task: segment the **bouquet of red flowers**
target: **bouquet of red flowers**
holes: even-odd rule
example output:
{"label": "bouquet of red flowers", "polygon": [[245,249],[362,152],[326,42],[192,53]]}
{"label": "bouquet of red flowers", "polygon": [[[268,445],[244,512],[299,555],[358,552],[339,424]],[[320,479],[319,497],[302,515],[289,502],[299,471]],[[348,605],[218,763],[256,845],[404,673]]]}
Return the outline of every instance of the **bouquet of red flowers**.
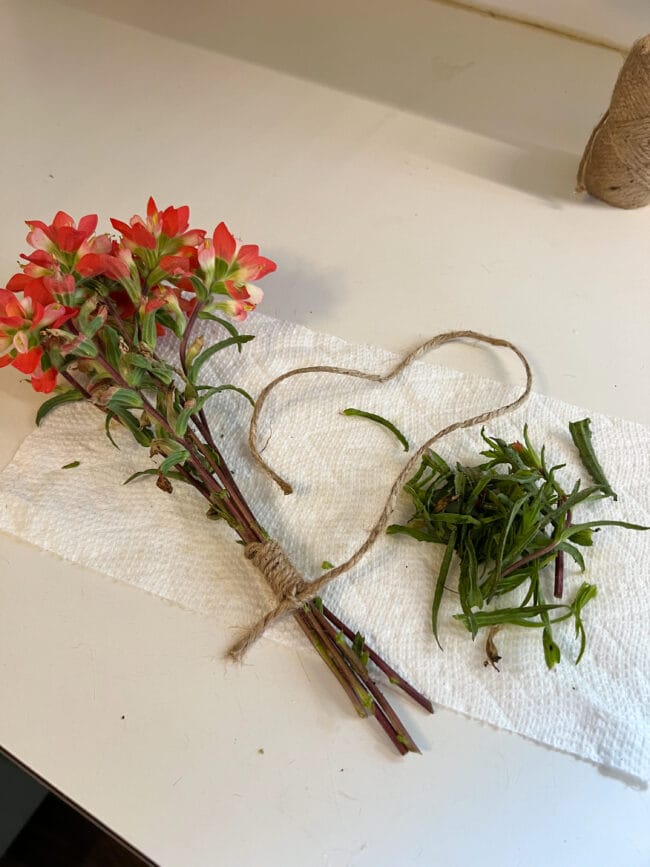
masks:
{"label": "bouquet of red flowers", "polygon": [[[66,213],[59,211],[50,224],[30,219],[27,241],[34,251],[21,257],[26,261],[0,292],[0,367],[11,365],[28,376],[35,391],[54,394],[40,408],[37,421],[63,403],[86,400],[105,415],[105,432],[110,439],[113,424],[123,425],[157,463],[135,476],[152,475],[158,488],[171,494],[174,482],[190,484],[208,503],[207,517],[226,521],[244,547],[246,555],[258,566],[294,618],[346,692],[359,715],[375,717],[400,753],[419,750],[369,672],[370,662],[430,712],[432,704],[401,677],[323,604],[290,566],[277,544],[268,538],[234,480],[225,457],[216,444],[204,411],[205,403],[225,390],[235,390],[252,403],[253,398],[234,384],[202,382],[203,365],[217,352],[242,348],[253,337],[241,334],[233,322],[242,322],[264,297],[256,282],[277,268],[274,262],[260,255],[257,245],[240,245],[222,221],[210,236],[203,230],[189,228],[189,207],[160,209],[150,198],[145,217],[133,216],[129,222],[110,220],[117,234],[96,234],[97,215],[87,215],[76,222]],[[208,319],[222,330],[223,338],[209,344],[198,328]],[[165,354],[157,344],[166,337]],[[245,642],[233,654],[240,655]]]}

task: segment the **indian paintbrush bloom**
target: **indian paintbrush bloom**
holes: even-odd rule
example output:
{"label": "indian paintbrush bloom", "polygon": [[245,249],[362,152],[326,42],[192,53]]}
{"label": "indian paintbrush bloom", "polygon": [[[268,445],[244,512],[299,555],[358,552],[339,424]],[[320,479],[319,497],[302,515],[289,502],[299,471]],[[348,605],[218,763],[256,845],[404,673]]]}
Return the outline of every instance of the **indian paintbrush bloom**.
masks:
{"label": "indian paintbrush bloom", "polygon": [[[159,489],[171,493],[174,483],[189,483],[208,503],[208,517],[225,520],[245,546],[269,542],[234,479],[210,429],[203,406],[224,389],[233,389],[254,402],[243,390],[231,385],[202,382],[203,365],[217,352],[236,347],[238,351],[252,336],[240,335],[232,320],[244,321],[264,296],[255,283],[277,268],[274,262],[260,255],[257,245],[239,245],[224,222],[219,222],[210,237],[203,229],[190,229],[188,206],[160,209],[150,197],[145,218],[135,215],[128,221],[110,220],[118,235],[96,234],[97,215],[87,215],[77,222],[60,210],[50,224],[30,219],[27,241],[35,252],[23,255],[24,264],[0,292],[0,367],[10,365],[29,375],[36,391],[52,392],[61,378],[56,394],[41,407],[37,421],[64,402],[88,400],[106,415],[106,433],[112,442],[111,426],[118,423],[128,430],[156,463],[135,476],[153,476]],[[432,706],[316,598],[293,611],[294,618],[342,685],[360,716],[374,715],[400,754],[419,750],[372,679],[366,666],[369,659],[393,681],[429,711]],[[197,329],[203,320],[213,321],[224,331],[224,338],[209,346]],[[158,340],[166,334],[174,342],[178,362],[168,363],[158,352]]]}

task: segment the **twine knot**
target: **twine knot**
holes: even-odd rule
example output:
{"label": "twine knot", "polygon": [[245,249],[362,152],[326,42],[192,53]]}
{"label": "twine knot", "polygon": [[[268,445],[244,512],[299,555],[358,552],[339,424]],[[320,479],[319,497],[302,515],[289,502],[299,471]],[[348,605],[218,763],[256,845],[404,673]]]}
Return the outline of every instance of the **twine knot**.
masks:
{"label": "twine knot", "polygon": [[277,605],[255,623],[237,643],[231,647],[228,655],[235,661],[240,661],[248,649],[266,630],[271,623],[278,618],[297,609],[313,598],[318,588],[305,581],[277,542],[271,538],[262,542],[254,542],[246,545],[245,555],[260,571],[278,599]]}
{"label": "twine knot", "polygon": [[301,605],[301,596],[309,586],[304,580],[287,556],[281,547],[275,540],[270,539],[263,542],[249,543],[245,549],[245,555],[260,571],[280,602],[286,600]]}

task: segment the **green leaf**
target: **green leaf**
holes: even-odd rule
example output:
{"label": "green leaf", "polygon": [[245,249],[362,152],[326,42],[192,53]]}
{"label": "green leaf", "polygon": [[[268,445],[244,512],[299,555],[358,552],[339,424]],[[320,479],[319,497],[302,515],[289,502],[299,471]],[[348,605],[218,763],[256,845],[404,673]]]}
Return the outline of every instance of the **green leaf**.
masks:
{"label": "green leaf", "polygon": [[135,390],[124,388],[119,388],[112,396],[108,404],[108,408],[112,411],[116,412],[121,409],[139,408],[143,408],[143,402],[141,397]]}
{"label": "green leaf", "polygon": [[197,386],[198,391],[209,392],[201,397],[201,408],[210,396],[226,391],[233,391],[238,393],[244,397],[254,408],[255,404],[255,401],[247,391],[240,387],[235,386],[231,384],[224,384],[214,387],[202,385]]}
{"label": "green leaf", "polygon": [[618,496],[613,490],[606,477],[603,469],[594,451],[590,427],[591,421],[588,417],[578,421],[569,423],[569,430],[573,441],[578,451],[581,460],[585,469],[594,482],[600,486],[606,496],[611,497],[616,501]]}
{"label": "green leaf", "polygon": [[239,393],[249,401],[254,406],[255,404],[253,398],[244,389],[228,384],[215,387],[203,386],[197,388],[203,392],[199,398],[189,402],[189,404],[182,409],[177,418],[174,427],[176,434],[184,437],[190,418],[198,413],[212,396],[225,391],[233,391]]}
{"label": "green leaf", "polygon": [[321,569],[324,570],[330,570],[334,568],[333,564],[327,560],[323,560],[321,564]]}
{"label": "green leaf", "polygon": [[585,571],[586,566],[584,558],[580,550],[570,543],[566,541],[558,543],[558,550],[565,552],[577,563],[581,571]]}
{"label": "green leaf", "polygon": [[181,339],[185,329],[187,321],[182,311],[175,310],[173,316],[167,309],[161,308],[156,312],[156,320],[162,325],[167,328],[177,337]]}
{"label": "green leaf", "polygon": [[155,349],[157,340],[156,325],[156,311],[151,311],[140,316],[141,341],[152,349]]}
{"label": "green leaf", "polygon": [[464,544],[464,551],[467,563],[469,591],[468,596],[468,600],[469,606],[474,607],[482,608],[484,600],[478,584],[478,564],[474,545],[470,537],[466,537]]}
{"label": "green leaf", "polygon": [[561,656],[560,649],[553,639],[550,627],[545,626],[543,630],[542,637],[545,660],[548,668],[552,669],[554,665],[560,662]]}
{"label": "green leaf", "polygon": [[405,534],[419,541],[429,542],[433,540],[430,533],[405,525],[389,525],[386,530],[386,534]]}
{"label": "green leaf", "polygon": [[76,460],[62,466],[61,469],[69,469],[79,467],[81,462],[78,460]]}
{"label": "green leaf", "polygon": [[120,345],[120,335],[112,326],[106,325],[102,332],[101,337],[103,341],[106,359],[113,368],[119,368],[121,356]]}
{"label": "green leaf", "polygon": [[104,427],[106,435],[111,443],[115,448],[119,449],[118,445],[115,441],[110,431],[110,424],[111,420],[118,417],[112,412],[107,410],[106,414]]}
{"label": "green leaf", "polygon": [[188,370],[188,378],[192,383],[196,383],[201,368],[213,355],[222,350],[234,345],[239,346],[254,339],[254,335],[240,335],[233,336],[218,342],[209,347],[201,353],[199,355]]}
{"label": "green leaf", "polygon": [[[562,539],[571,539],[575,541],[576,536],[581,536],[583,532],[604,526],[616,526],[632,530],[643,531],[647,531],[650,527],[617,520],[597,520],[579,524],[572,524],[564,530],[561,535]],[[585,544],[584,542],[579,544]]]}
{"label": "green leaf", "polygon": [[148,372],[166,385],[169,385],[173,381],[174,371],[170,365],[163,361],[157,360],[136,352],[130,352],[124,356],[124,361],[128,364]]}
{"label": "green leaf", "polygon": [[[158,476],[162,473],[159,468],[151,468],[135,472],[124,481],[122,485],[126,485],[139,478],[146,476]],[[169,471],[164,475],[168,478],[178,481],[187,482],[187,478],[179,472]]]}
{"label": "green leaf", "polygon": [[147,447],[150,445],[152,438],[151,434],[146,432],[141,426],[138,420],[127,410],[123,409],[116,412],[118,418],[129,430],[138,444]]}
{"label": "green leaf", "polygon": [[98,352],[96,345],[91,341],[93,340],[83,339],[74,349],[66,354],[73,357],[88,358],[93,358],[97,356]]}
{"label": "green leaf", "polygon": [[353,417],[359,417],[367,419],[380,424],[394,434],[394,435],[402,445],[405,451],[409,452],[409,444],[406,438],[396,426],[386,419],[379,415],[354,408],[348,408],[342,411],[342,415]]}
{"label": "green leaf", "polygon": [[[234,337],[238,337],[239,333],[237,329],[232,322],[217,316],[203,309],[198,315],[198,318],[204,320],[208,320],[216,322],[219,324]],[[238,351],[241,352],[241,346],[238,346]]]}
{"label": "green leaf", "polygon": [[180,448],[169,455],[160,465],[159,469],[160,473],[166,476],[176,465],[184,463],[189,457],[189,453],[186,449]]}
{"label": "green leaf", "polygon": [[61,405],[68,403],[83,401],[84,397],[77,389],[70,389],[66,389],[45,401],[39,408],[36,414],[35,422],[38,427],[43,420],[52,410]]}
{"label": "green leaf", "polygon": [[458,525],[470,525],[480,527],[482,523],[480,520],[470,515],[451,512],[438,512],[440,513],[429,514],[428,519],[432,524],[439,523]]}
{"label": "green leaf", "polygon": [[580,641],[580,647],[578,655],[576,659],[576,665],[580,663],[586,647],[586,634],[582,620],[582,611],[585,605],[597,596],[597,589],[595,585],[591,585],[585,582],[581,585],[571,606],[571,609],[575,619],[575,628],[576,636]]}
{"label": "green leaf", "polygon": [[432,606],[432,632],[439,647],[442,651],[442,646],[439,640],[438,633],[438,617],[440,605],[443,597],[445,586],[455,547],[457,535],[457,528],[452,528],[440,568],[438,573]]}
{"label": "green leaf", "polygon": [[[536,627],[541,627],[545,624],[540,621],[535,621],[542,613],[560,609],[569,609],[569,606],[558,604],[546,604],[544,605],[533,605],[521,607],[508,607],[489,611],[473,612],[473,618],[477,628],[494,625],[511,623],[521,625]],[[460,620],[470,630],[467,614],[454,614],[454,619]],[[562,619],[572,616],[570,609]]]}

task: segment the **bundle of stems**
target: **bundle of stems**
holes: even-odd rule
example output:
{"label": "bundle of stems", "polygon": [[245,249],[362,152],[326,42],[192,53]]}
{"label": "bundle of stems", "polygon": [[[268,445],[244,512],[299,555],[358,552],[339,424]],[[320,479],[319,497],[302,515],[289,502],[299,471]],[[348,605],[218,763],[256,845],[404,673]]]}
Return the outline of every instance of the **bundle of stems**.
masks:
{"label": "bundle of stems", "polygon": [[[62,211],[49,224],[30,220],[28,241],[36,252],[24,257],[27,263],[0,292],[0,365],[10,364],[29,375],[36,391],[56,393],[40,407],[37,422],[62,404],[85,399],[105,414],[105,432],[115,446],[111,426],[120,423],[157,462],[125,481],[152,475],[159,489],[171,494],[175,482],[189,484],[208,502],[207,517],[226,521],[244,545],[267,542],[267,536],[235,480],[211,430],[204,406],[224,391],[234,391],[253,402],[244,390],[232,384],[206,384],[200,380],[205,363],[218,352],[240,350],[253,336],[240,334],[233,322],[243,320],[262,298],[261,290],[249,280],[262,278],[276,267],[252,245],[240,246],[222,222],[208,239],[202,230],[188,230],[188,208],[159,209],[151,199],[144,219],[135,215],[128,224],[112,220],[121,238],[93,234],[98,219],[92,214],[76,223]],[[420,751],[369,671],[369,662],[429,712],[433,711],[431,702],[404,679],[316,597],[292,613],[295,620],[338,681],[360,717],[374,717],[400,754]],[[176,336],[174,362],[162,357],[156,342],[166,330]],[[224,338],[206,346],[206,334],[196,334],[200,322],[208,320],[223,330]]]}

